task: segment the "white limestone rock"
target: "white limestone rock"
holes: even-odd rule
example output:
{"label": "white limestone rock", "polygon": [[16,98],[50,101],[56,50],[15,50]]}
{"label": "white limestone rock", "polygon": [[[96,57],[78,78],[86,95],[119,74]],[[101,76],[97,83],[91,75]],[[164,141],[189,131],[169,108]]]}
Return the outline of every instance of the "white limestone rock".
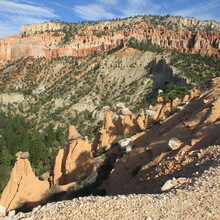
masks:
{"label": "white limestone rock", "polygon": [[171,138],[168,143],[169,149],[172,150],[176,150],[184,143],[182,142],[177,138]]}
{"label": "white limestone rock", "polygon": [[122,115],[129,115],[131,113],[129,109],[127,108],[123,108],[121,111]]}
{"label": "white limestone rock", "polygon": [[163,192],[168,190],[172,188],[174,186],[172,182],[172,180],[168,180],[168,182],[167,180],[161,188],[162,193]]}
{"label": "white limestone rock", "polygon": [[155,113],[155,111],[151,110],[145,110],[145,113],[147,116],[154,117]]}
{"label": "white limestone rock", "polygon": [[119,108],[125,108],[125,104],[121,102],[120,102],[116,104],[116,108],[118,109]]}
{"label": "white limestone rock", "polygon": [[121,140],[117,143],[119,144],[121,149],[125,149],[126,151],[126,147],[130,145],[131,146],[135,145],[134,144],[131,138],[126,138]]}

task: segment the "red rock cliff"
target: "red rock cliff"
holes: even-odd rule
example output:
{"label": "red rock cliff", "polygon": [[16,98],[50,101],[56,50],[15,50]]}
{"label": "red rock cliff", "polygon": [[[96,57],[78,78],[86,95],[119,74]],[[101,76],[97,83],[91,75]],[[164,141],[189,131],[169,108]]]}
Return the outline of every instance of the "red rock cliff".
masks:
{"label": "red rock cliff", "polygon": [[[29,25],[22,28],[22,35],[15,35],[0,40],[0,60],[15,60],[24,57],[32,56],[35,57],[48,57],[46,58],[61,56],[85,56],[103,51],[108,51],[124,45],[127,40],[131,37],[141,40],[148,40],[155,44],[168,49],[176,49],[186,53],[200,53],[200,54],[220,56],[220,34],[212,32],[205,33],[199,32],[195,33],[179,30],[169,30],[163,26],[157,26],[155,27],[145,22],[140,22],[129,26],[123,25],[117,30],[117,25],[110,21],[106,23],[95,24],[88,26],[86,24],[84,28],[78,27],[77,32],[72,32],[73,37],[65,43],[63,41],[65,34],[63,31],[59,30],[62,26],[56,24],[53,28],[46,24],[37,26],[33,25],[34,26]],[[46,32],[46,28],[50,28],[50,30]],[[29,35],[23,35],[28,31]]]}

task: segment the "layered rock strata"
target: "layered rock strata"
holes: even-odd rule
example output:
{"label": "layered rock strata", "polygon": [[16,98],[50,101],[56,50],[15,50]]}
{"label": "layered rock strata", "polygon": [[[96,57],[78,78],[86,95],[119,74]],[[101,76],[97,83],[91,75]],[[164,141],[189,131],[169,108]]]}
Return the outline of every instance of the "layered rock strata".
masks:
{"label": "layered rock strata", "polygon": [[[193,19],[191,19],[191,24],[188,19],[181,21],[183,25],[174,30],[170,30],[162,25],[158,25],[156,26],[150,23],[152,21],[141,21],[135,20],[122,23],[115,23],[114,21],[95,23],[90,25],[86,24],[84,27],[76,24],[72,24],[72,28],[68,27],[68,33],[70,33],[72,37],[67,38],[66,28],[64,24],[57,22],[51,22],[34,25],[29,25],[21,27],[21,35],[14,35],[0,40],[0,60],[14,60],[29,56],[38,57],[45,57],[47,58],[65,56],[77,56],[75,57],[85,56],[102,52],[106,52],[116,48],[121,47],[132,37],[133,37],[139,40],[146,40],[163,48],[170,49],[176,49],[186,53],[198,53],[206,55],[211,55],[220,56],[220,33],[196,31],[195,33],[189,31],[189,27],[195,23]],[[210,24],[219,31],[220,27],[217,23]]]}

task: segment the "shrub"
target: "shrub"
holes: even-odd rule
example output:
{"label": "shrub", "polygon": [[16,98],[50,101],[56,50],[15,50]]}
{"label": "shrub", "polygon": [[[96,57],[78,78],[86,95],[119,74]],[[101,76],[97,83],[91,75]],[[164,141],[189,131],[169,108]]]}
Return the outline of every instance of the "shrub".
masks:
{"label": "shrub", "polygon": [[77,183],[81,183],[82,181],[86,179],[86,177],[87,177],[85,173],[84,173],[77,175],[76,180]]}
{"label": "shrub", "polygon": [[127,43],[127,46],[130,47],[137,49],[138,49],[146,51],[156,52],[159,53],[164,51],[164,49],[163,49],[159,46],[155,44],[152,44],[151,41],[147,40],[148,41],[141,40],[143,41],[139,41],[133,37],[131,37]]}
{"label": "shrub", "polygon": [[96,153],[96,157],[100,156],[105,153],[105,149],[103,148],[99,148]]}

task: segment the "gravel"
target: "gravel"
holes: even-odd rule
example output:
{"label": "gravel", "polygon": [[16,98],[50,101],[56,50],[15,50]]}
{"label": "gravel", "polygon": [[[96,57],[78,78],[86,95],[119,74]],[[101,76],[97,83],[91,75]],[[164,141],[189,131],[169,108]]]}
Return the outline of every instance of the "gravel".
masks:
{"label": "gravel", "polygon": [[123,219],[132,220],[136,219],[151,220],[167,219],[171,220],[188,219],[198,220],[203,219],[220,219],[220,201],[219,197],[220,193],[220,158],[219,156],[220,146],[210,146],[205,153],[205,159],[210,158],[209,167],[202,167],[202,161],[197,165],[201,166],[201,173],[197,172],[195,174],[192,178],[186,178],[182,177],[177,179],[173,178],[172,180],[174,187],[166,192],[159,194],[141,194],[137,195],[133,194],[125,195],[100,197],[96,196],[83,197],[59,202],[49,203],[44,206],[39,206],[29,213],[19,213],[12,217],[7,217],[7,219],[14,220],[22,219],[51,220],[69,219],[84,220],[114,220]]}

